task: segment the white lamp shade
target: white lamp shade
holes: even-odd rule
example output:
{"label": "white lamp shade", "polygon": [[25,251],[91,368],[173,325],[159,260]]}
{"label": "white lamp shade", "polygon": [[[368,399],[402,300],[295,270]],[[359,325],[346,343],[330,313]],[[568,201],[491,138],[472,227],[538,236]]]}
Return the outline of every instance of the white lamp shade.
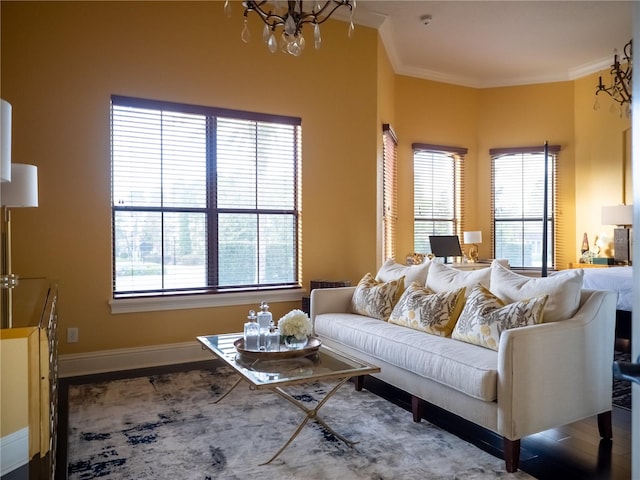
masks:
{"label": "white lamp shade", "polygon": [[14,163],[12,166],[12,181],[3,185],[0,194],[0,204],[9,207],[38,207],[38,192],[37,167],[33,165],[21,164]]}
{"label": "white lamp shade", "polygon": [[628,226],[633,224],[633,205],[617,205],[615,206],[606,206],[602,207],[601,216],[601,223],[605,225]]}
{"label": "white lamp shade", "polygon": [[470,231],[466,232],[463,232],[463,240],[464,244],[478,244],[482,243],[482,232],[480,231]]}
{"label": "white lamp shade", "polygon": [[12,121],[12,106],[7,101],[0,99],[0,178],[0,182],[11,182],[11,155]]}

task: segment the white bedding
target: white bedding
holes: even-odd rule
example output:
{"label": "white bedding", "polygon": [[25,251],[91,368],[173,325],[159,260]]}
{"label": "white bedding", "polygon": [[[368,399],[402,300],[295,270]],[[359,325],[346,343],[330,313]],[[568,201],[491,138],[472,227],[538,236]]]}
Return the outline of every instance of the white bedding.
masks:
{"label": "white bedding", "polygon": [[584,269],[584,275],[583,288],[588,289],[615,291],[618,295],[616,308],[619,310],[632,311],[632,299],[633,291],[632,287],[633,281],[631,267],[612,267],[608,268],[588,268]]}

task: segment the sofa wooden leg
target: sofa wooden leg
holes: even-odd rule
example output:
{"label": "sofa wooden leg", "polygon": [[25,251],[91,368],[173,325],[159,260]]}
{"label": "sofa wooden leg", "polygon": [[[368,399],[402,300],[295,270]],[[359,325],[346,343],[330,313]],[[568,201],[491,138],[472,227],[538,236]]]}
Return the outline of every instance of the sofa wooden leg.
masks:
{"label": "sofa wooden leg", "polygon": [[354,378],[355,390],[358,391],[362,391],[362,390],[364,386],[364,380],[365,376],[363,375],[359,375]]}
{"label": "sofa wooden leg", "polygon": [[519,468],[520,446],[520,439],[514,440],[510,440],[503,436],[503,443],[506,471],[510,473],[516,472]]}
{"label": "sofa wooden leg", "polygon": [[422,399],[416,396],[412,395],[411,400],[412,411],[413,417],[413,421],[417,423],[421,422],[423,414],[423,403]]}
{"label": "sofa wooden leg", "polygon": [[597,417],[598,427],[600,436],[604,439],[612,439],[612,411],[609,411],[598,414]]}

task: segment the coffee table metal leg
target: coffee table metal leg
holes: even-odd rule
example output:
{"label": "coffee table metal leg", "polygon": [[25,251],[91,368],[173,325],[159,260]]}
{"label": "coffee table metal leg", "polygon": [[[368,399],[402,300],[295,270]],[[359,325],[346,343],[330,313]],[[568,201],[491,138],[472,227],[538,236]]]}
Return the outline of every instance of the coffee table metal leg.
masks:
{"label": "coffee table metal leg", "polygon": [[218,403],[222,400],[232,391],[237,387],[237,385],[244,379],[241,377],[239,377],[231,387],[219,398],[212,403],[216,404]]}
{"label": "coffee table metal leg", "polygon": [[318,411],[335,393],[339,388],[347,382],[349,378],[345,378],[332,388],[318,404],[315,408],[310,409],[281,388],[277,387],[270,389],[299,408],[306,413],[305,417],[300,423],[289,439],[278,451],[272,458],[260,465],[267,465],[277,458],[289,445],[297,436],[309,419],[314,419],[319,423],[333,435],[351,448],[358,442],[354,442],[347,439],[333,430],[323,419],[318,416]]}

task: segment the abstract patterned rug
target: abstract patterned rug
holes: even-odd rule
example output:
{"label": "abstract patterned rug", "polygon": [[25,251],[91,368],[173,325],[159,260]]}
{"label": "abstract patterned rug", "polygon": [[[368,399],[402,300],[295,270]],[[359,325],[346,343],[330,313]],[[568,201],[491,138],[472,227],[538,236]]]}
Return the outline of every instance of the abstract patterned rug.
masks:
{"label": "abstract patterned rug", "polygon": [[[615,379],[613,380],[612,395],[612,400],[613,404],[627,410],[631,410],[632,392],[631,383],[627,381],[623,381]],[[630,353],[615,351],[614,354],[614,360],[621,362],[631,362],[631,357]]]}
{"label": "abstract patterned rug", "polygon": [[[217,479],[422,479],[531,479],[529,475],[521,471],[507,475],[502,460],[425,421],[414,423],[409,412],[365,390],[357,393],[351,383],[344,385],[319,411],[319,415],[337,432],[358,443],[352,450],[316,422],[309,421],[285,451],[269,465],[262,466],[287,440],[305,415],[274,393],[267,391],[251,391],[244,381],[217,405],[213,403],[238,377],[226,366],[211,368],[90,384],[69,386],[68,469],[69,479]],[[292,389],[298,399],[312,407],[333,384],[317,383]]]}

